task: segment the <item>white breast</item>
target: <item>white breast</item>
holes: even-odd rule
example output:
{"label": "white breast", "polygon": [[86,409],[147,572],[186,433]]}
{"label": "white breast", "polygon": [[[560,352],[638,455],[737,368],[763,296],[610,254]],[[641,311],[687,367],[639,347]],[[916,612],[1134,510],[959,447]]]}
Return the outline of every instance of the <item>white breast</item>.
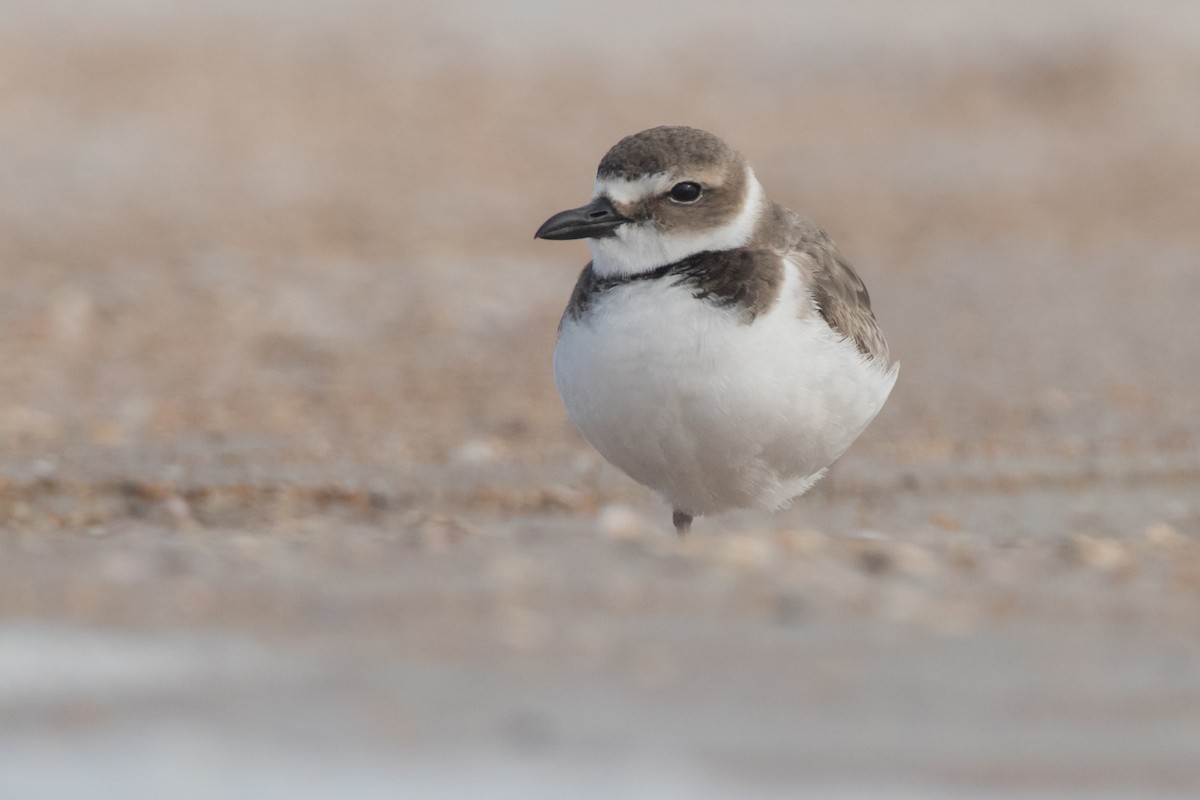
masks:
{"label": "white breast", "polygon": [[795,266],[787,262],[779,299],[771,309],[749,325],[733,310],[718,308],[665,279],[627,283],[600,295],[582,320],[565,320],[554,355],[555,381],[571,419],[604,457],[640,483],[659,491],[675,508],[696,515],[749,505],[776,509],[808,489],[854,440],[882,407],[896,379],[897,369],[886,370],[863,357],[852,343],[830,329],[812,307]]}

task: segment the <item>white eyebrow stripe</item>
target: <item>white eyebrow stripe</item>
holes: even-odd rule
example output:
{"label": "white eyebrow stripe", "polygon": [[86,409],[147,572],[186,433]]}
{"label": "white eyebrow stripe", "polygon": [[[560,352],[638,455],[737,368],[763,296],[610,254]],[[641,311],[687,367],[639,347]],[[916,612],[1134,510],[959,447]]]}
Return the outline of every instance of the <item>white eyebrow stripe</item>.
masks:
{"label": "white eyebrow stripe", "polygon": [[622,178],[597,178],[595,183],[593,197],[606,196],[615,203],[628,205],[647,198],[663,194],[674,184],[674,179],[667,173],[661,172],[632,179]]}

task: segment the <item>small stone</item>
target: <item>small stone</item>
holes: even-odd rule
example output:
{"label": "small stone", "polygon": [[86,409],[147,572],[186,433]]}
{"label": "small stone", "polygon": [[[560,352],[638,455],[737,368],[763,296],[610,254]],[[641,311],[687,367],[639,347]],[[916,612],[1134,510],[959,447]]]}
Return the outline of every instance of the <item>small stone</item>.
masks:
{"label": "small stone", "polygon": [[93,442],[100,445],[113,446],[123,444],[126,440],[125,432],[121,425],[110,421],[94,423],[89,429],[89,433]]}
{"label": "small stone", "polygon": [[717,554],[717,559],[720,563],[740,569],[755,569],[763,567],[772,561],[775,553],[774,542],[759,535],[747,534],[739,534],[722,538]]}
{"label": "small stone", "polygon": [[806,611],[806,605],[804,599],[801,595],[791,592],[782,594],[775,598],[772,609],[772,619],[779,625],[793,625],[799,623],[803,618]]}
{"label": "small stone", "polygon": [[779,547],[783,550],[803,555],[814,555],[826,549],[829,543],[829,537],[824,533],[813,530],[803,530],[799,531],[783,531],[776,536]]}
{"label": "small stone", "polygon": [[895,552],[895,560],[899,569],[909,574],[921,576],[930,576],[938,571],[938,560],[926,549],[912,543],[902,543],[897,546]]}
{"label": "small stone", "polygon": [[863,529],[846,534],[848,538],[862,541],[873,542],[883,542],[889,539],[888,535],[881,532],[867,529]]}
{"label": "small stone", "polygon": [[48,479],[53,477],[58,469],[58,459],[52,456],[47,456],[34,461],[32,465],[33,472],[36,477],[40,479]]}
{"label": "small stone", "polygon": [[893,557],[887,551],[877,547],[871,547],[862,550],[858,553],[857,562],[862,569],[869,574],[878,575],[887,572],[893,564]]}
{"label": "small stone", "polygon": [[1074,552],[1080,563],[1090,568],[1108,571],[1113,570],[1126,564],[1128,560],[1128,555],[1124,546],[1114,539],[1106,537],[1099,537],[1082,534],[1077,534],[1072,540]]}
{"label": "small stone", "polygon": [[1186,542],[1186,538],[1173,526],[1165,522],[1159,522],[1146,527],[1143,532],[1143,538],[1148,545],[1163,549],[1175,549]]}
{"label": "small stone", "polygon": [[493,438],[478,438],[466,441],[453,451],[450,459],[456,463],[470,465],[480,465],[494,462],[500,459],[504,452],[503,443]]}
{"label": "small stone", "polygon": [[577,454],[571,459],[570,466],[571,471],[576,475],[581,475],[596,470],[602,462],[595,456],[589,452],[582,452]]}
{"label": "small stone", "polygon": [[980,568],[980,558],[973,547],[965,543],[959,543],[951,548],[946,558],[948,564],[959,571],[968,572],[973,572]]}
{"label": "small stone", "polygon": [[445,552],[453,545],[477,533],[476,527],[455,516],[442,514],[431,514],[422,519],[416,526],[417,532],[422,549],[426,552],[433,554],[440,554]]}
{"label": "small stone", "polygon": [[531,651],[541,648],[546,642],[549,632],[549,627],[545,616],[521,605],[509,605],[500,609],[499,634],[502,642],[511,649],[519,651]]}
{"label": "small stone", "polygon": [[642,538],[647,530],[647,525],[640,515],[627,505],[615,503],[604,506],[597,515],[597,527],[602,536],[620,541],[627,541]]}
{"label": "small stone", "polygon": [[582,510],[593,504],[593,498],[573,487],[560,484],[556,484],[546,487],[543,491],[541,507],[548,509]]}
{"label": "small stone", "polygon": [[938,511],[931,515],[930,520],[931,524],[942,530],[949,531],[959,531],[963,529],[963,524],[961,520],[953,515],[945,511]]}

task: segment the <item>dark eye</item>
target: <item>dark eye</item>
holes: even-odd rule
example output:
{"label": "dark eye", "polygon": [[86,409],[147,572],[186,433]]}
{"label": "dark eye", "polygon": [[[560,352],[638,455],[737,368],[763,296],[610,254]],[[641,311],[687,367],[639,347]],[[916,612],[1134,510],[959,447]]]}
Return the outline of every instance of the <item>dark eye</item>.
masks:
{"label": "dark eye", "polygon": [[669,192],[670,199],[679,203],[691,203],[696,201],[700,198],[702,191],[701,186],[697,183],[688,181],[676,184]]}

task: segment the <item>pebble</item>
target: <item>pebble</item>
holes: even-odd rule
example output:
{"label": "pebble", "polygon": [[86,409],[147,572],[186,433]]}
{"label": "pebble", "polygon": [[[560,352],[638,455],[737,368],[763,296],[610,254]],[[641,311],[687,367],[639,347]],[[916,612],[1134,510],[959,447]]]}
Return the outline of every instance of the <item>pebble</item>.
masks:
{"label": "pebble", "polygon": [[1106,537],[1099,537],[1083,534],[1077,534],[1072,540],[1074,552],[1080,563],[1090,568],[1102,570],[1112,570],[1122,566],[1128,562],[1128,555],[1126,549],[1121,543],[1114,539]]}
{"label": "pebble", "polygon": [[764,536],[756,534],[742,534],[729,539],[725,545],[724,562],[739,569],[757,569],[767,566],[776,560],[777,549],[773,540]]}
{"label": "pebble", "polygon": [[802,530],[798,531],[788,530],[779,533],[776,537],[778,545],[783,550],[801,555],[815,555],[825,550],[829,543],[829,537],[820,531],[810,530]]}
{"label": "pebble", "polygon": [[603,507],[597,515],[597,526],[600,533],[604,537],[620,541],[628,541],[642,538],[647,532],[648,525],[638,512],[626,505],[618,503],[613,503]]}
{"label": "pebble", "polygon": [[504,453],[504,446],[499,440],[488,438],[478,438],[466,441],[457,447],[451,454],[451,459],[454,463],[469,465],[479,465],[494,462],[500,459]]}
{"label": "pebble", "polygon": [[919,576],[929,576],[934,574],[938,571],[939,565],[938,560],[926,549],[917,545],[909,543],[901,543],[896,546],[894,553],[895,560],[900,570],[909,574]]}
{"label": "pebble", "polygon": [[1143,532],[1143,537],[1146,543],[1152,546],[1164,549],[1175,549],[1186,542],[1186,538],[1173,526],[1165,522],[1160,522],[1146,526]]}

